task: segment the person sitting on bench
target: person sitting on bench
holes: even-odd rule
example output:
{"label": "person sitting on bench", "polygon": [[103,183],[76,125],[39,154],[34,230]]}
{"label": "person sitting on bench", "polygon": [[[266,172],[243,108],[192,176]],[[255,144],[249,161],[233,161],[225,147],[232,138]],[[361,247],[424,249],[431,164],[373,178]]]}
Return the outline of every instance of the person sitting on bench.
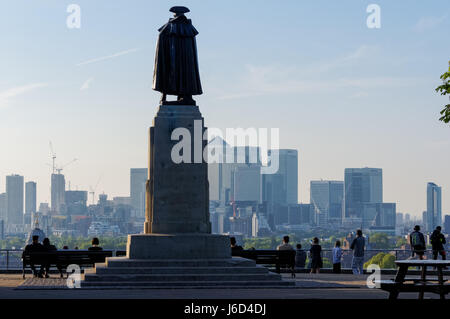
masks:
{"label": "person sitting on bench", "polygon": [[236,239],[235,237],[230,237],[230,243],[232,252],[238,251],[242,251],[243,249],[243,247],[238,245],[237,246]]}
{"label": "person sitting on bench", "polygon": [[[44,251],[50,252],[52,251],[56,251],[57,249],[55,246],[50,244],[50,242],[49,238],[45,238],[43,241],[43,245]],[[49,274],[50,264],[46,264],[44,265],[41,266],[45,269],[45,278],[49,278]]]}
{"label": "person sitting on bench", "polygon": [[99,251],[103,250],[102,247],[99,246],[99,239],[96,237],[95,236],[92,240],[92,246],[87,249],[90,251]]}
{"label": "person sitting on bench", "polygon": [[[32,243],[26,246],[24,250],[24,254],[27,252],[40,252],[44,251],[44,249],[43,245],[39,243],[39,236],[35,235],[32,238]],[[30,266],[33,272],[34,277],[38,277],[40,278],[44,277],[42,275],[43,267],[41,264],[40,270],[41,271],[37,272],[35,266],[31,261]],[[23,255],[22,258],[24,257]]]}
{"label": "person sitting on bench", "polygon": [[289,236],[284,236],[283,239],[283,243],[277,247],[277,250],[294,250],[294,249],[289,243]]}

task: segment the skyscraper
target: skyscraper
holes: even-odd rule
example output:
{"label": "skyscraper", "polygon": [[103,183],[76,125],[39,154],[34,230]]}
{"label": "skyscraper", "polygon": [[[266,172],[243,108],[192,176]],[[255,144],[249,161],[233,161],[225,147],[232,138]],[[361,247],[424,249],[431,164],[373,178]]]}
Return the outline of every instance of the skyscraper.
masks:
{"label": "skyscraper", "polygon": [[51,209],[53,213],[54,214],[59,215],[63,213],[64,213],[65,203],[65,178],[63,174],[52,174],[51,177]]}
{"label": "skyscraper", "polygon": [[434,183],[431,182],[427,184],[427,202],[426,221],[426,225],[427,231],[433,231],[436,226],[441,226],[442,222],[441,199],[441,188]]}
{"label": "skyscraper", "polygon": [[36,183],[32,181],[25,183],[25,213],[27,214],[31,214],[36,212],[37,204],[37,200],[36,196],[37,190]]}
{"label": "skyscraper", "polygon": [[252,202],[256,204],[261,202],[261,167],[256,164],[249,164],[249,165],[237,167],[233,170],[233,197],[235,202]]}
{"label": "skyscraper", "polygon": [[7,216],[7,223],[11,225],[18,225],[23,223],[24,205],[24,177],[19,175],[11,175],[6,177]]}
{"label": "skyscraper", "polygon": [[334,224],[332,225],[340,224],[342,220],[342,207],[344,192],[344,181],[310,181],[310,202],[314,213],[316,225],[321,225]]}
{"label": "skyscraper", "polygon": [[7,198],[6,193],[0,193],[0,220],[1,220],[5,221],[7,217]]}
{"label": "skyscraper", "polygon": [[278,156],[279,160],[279,167],[278,172],[274,175],[281,175],[282,179],[282,188],[284,200],[284,204],[298,204],[298,151],[293,149],[275,149],[268,151],[268,157],[269,159],[274,156]]}
{"label": "skyscraper", "polygon": [[130,168],[130,190],[131,204],[134,210],[136,217],[143,218],[145,217],[145,208],[146,188],[146,184],[148,177],[148,168]]}
{"label": "skyscraper", "polygon": [[443,230],[444,228],[445,233],[450,234],[450,215],[445,215],[444,224]]}
{"label": "skyscraper", "polygon": [[352,219],[353,218],[360,219],[363,223],[365,219],[363,206],[367,203],[383,203],[382,180],[382,169],[376,168],[369,168],[345,168],[345,178],[344,182],[345,186],[344,194],[344,218]]}

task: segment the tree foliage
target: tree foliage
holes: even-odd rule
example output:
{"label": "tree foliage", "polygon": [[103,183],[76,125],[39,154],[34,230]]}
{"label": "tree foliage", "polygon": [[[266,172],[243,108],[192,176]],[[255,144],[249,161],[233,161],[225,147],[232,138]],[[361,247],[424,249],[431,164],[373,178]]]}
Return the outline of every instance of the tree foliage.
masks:
{"label": "tree foliage", "polygon": [[389,253],[388,253],[381,252],[374,256],[365,263],[364,264],[364,268],[367,268],[369,265],[374,264],[378,265],[382,269],[392,269],[396,268],[395,260],[395,256]]}
{"label": "tree foliage", "polygon": [[[446,72],[440,76],[440,78],[443,82],[443,84],[439,86],[435,89],[437,93],[438,92],[442,95],[450,95],[450,60],[449,63],[449,67],[448,72]],[[448,105],[445,105],[443,110],[439,113],[442,115],[439,120],[449,124],[450,120],[450,104],[446,104]]]}

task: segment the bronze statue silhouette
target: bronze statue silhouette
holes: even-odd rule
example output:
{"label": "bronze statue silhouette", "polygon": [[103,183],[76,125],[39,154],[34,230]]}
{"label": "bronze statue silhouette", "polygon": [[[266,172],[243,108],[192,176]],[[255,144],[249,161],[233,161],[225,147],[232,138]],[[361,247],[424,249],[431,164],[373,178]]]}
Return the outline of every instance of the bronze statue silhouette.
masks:
{"label": "bronze statue silhouette", "polygon": [[[191,20],[187,18],[184,14],[190,11],[187,7],[177,6],[170,9],[174,14],[174,18],[170,18],[168,22],[158,30],[159,34],[156,50],[155,63],[153,78],[153,89],[162,93],[161,104],[196,105],[191,95],[198,95],[203,94],[200,79],[195,35],[199,34],[192,24]],[[170,102],[165,100],[167,95],[177,95],[177,101]]]}

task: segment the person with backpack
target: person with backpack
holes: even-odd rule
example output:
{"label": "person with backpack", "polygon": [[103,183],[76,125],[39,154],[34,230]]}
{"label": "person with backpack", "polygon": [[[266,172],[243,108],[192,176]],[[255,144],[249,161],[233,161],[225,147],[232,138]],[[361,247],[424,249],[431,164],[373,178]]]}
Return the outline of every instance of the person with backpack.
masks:
{"label": "person with backpack", "polygon": [[433,232],[430,238],[431,243],[432,247],[433,259],[437,261],[438,255],[439,254],[440,254],[442,258],[442,260],[446,260],[446,254],[444,246],[446,242],[445,236],[441,233],[441,226],[437,226],[435,230]]}
{"label": "person with backpack", "polygon": [[415,256],[413,255],[418,255],[420,260],[424,260],[424,254],[426,249],[426,245],[424,236],[420,231],[420,227],[421,226],[417,225],[414,227],[414,231],[410,234],[410,241],[412,252],[413,257]]}

